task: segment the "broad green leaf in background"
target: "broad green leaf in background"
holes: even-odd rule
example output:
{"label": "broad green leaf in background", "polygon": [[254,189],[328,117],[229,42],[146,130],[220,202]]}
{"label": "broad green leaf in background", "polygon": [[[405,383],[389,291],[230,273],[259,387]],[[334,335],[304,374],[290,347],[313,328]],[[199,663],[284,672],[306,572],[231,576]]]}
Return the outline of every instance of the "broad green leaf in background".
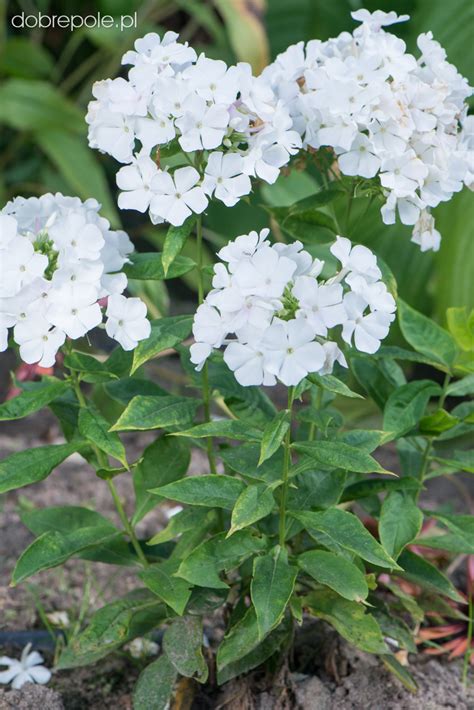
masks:
{"label": "broad green leaf in background", "polygon": [[144,584],[177,614],[182,616],[191,595],[191,587],[189,583],[183,579],[174,575],[180,563],[175,560],[167,560],[159,564],[155,564],[151,565],[139,575]]}
{"label": "broad green leaf in background", "polygon": [[203,635],[202,620],[195,616],[175,619],[165,632],[163,638],[163,649],[171,663],[180,674],[186,677],[194,677],[201,683],[206,682],[208,675],[208,668],[202,652]]}
{"label": "broad green leaf in background", "polygon": [[[135,253],[130,255],[130,259],[131,263],[124,265],[123,271],[129,279],[142,280],[161,280],[165,279],[165,274],[162,259],[162,254],[158,252],[152,252],[150,253]],[[166,276],[169,279],[176,278],[185,274],[195,268],[196,264],[192,259],[182,256],[177,256],[169,267]]]}
{"label": "broad green leaf in background", "polygon": [[275,504],[274,496],[271,489],[265,484],[256,484],[246,487],[240,495],[236,502],[232,512],[231,525],[228,535],[229,536],[239,530],[249,526],[270,514]]}
{"label": "broad green leaf in background", "polygon": [[62,96],[58,90],[47,82],[22,79],[9,79],[0,86],[0,122],[19,130],[38,132],[56,130],[62,132],[66,126],[67,130],[80,136],[85,134],[85,126],[83,112],[69,100]]}
{"label": "broad green leaf in background", "polygon": [[248,426],[245,422],[231,419],[226,420],[222,419],[207,423],[199,424],[190,429],[174,433],[175,436],[188,436],[192,438],[206,438],[210,436],[223,437],[246,441],[260,441],[262,437],[262,431],[253,427]]}
{"label": "broad green leaf in background", "polygon": [[173,440],[169,437],[162,436],[157,439],[144,450],[142,459],[133,472],[133,483],[135,495],[135,510],[132,521],[135,526],[146,514],[156,506],[156,496],[148,492],[159,485],[166,485],[184,476],[188,468],[190,459],[190,451],[187,442],[179,440]]}
{"label": "broad green leaf in background", "polygon": [[208,507],[218,507],[226,509],[233,509],[237,499],[246,486],[241,480],[229,476],[211,475],[190,476],[157,488],[152,489],[151,492],[178,502],[183,503]]}
{"label": "broad green leaf in background", "polygon": [[12,575],[12,584],[15,585],[42,570],[58,566],[73,556],[89,548],[107,543],[122,534],[109,526],[94,526],[76,529],[72,532],[63,534],[56,531],[46,532],[41,535],[24,551],[18,560]]}
{"label": "broad green leaf in background", "polygon": [[404,547],[415,539],[420,532],[423,520],[423,514],[414,501],[412,496],[401,491],[392,491],[383,501],[379,523],[379,532],[380,540],[384,548],[391,557],[397,559]]}
{"label": "broad green leaf in background", "polygon": [[150,336],[145,340],[140,342],[134,351],[133,358],[132,374],[143,364],[164,350],[171,348],[183,341],[190,333],[192,325],[192,316],[177,316],[173,317],[167,317],[152,321]]}
{"label": "broad green leaf in background", "polygon": [[5,74],[26,79],[47,78],[51,75],[54,67],[54,62],[47,49],[39,44],[31,42],[27,37],[12,37],[7,39],[0,51],[0,74]]}
{"label": "broad green leaf in background", "polygon": [[79,414],[79,432],[85,439],[93,443],[102,451],[113,458],[117,459],[123,466],[128,467],[125,448],[117,433],[109,431],[110,425],[107,421],[91,404],[86,408],[81,408]]}
{"label": "broad green leaf in background", "polygon": [[200,404],[199,400],[187,397],[171,396],[139,396],[133,398],[115,424],[111,427],[110,431],[146,430],[185,425],[191,423],[196,410]]}
{"label": "broad green leaf in background", "polygon": [[61,669],[80,667],[96,662],[129,641],[138,636],[142,636],[154,628],[158,626],[170,616],[165,605],[157,599],[153,593],[146,589],[136,589],[124,596],[104,606],[94,613],[86,629],[72,639],[62,653],[57,667]]}
{"label": "broad green leaf in background", "polygon": [[402,436],[408,432],[416,426],[423,415],[427,405],[431,397],[441,394],[441,389],[437,383],[429,380],[415,380],[404,385],[393,392],[388,399],[385,406],[383,422],[383,427],[385,431],[391,432],[398,437]]}
{"label": "broad green leaf in background", "polygon": [[457,602],[462,601],[462,598],[456,590],[448,578],[431,563],[427,560],[413,552],[409,550],[404,550],[398,560],[403,569],[402,573],[397,571],[397,575],[407,579],[412,582],[419,585],[423,588],[445,596]]}
{"label": "broad green leaf in background", "polygon": [[457,353],[456,343],[450,333],[400,299],[398,299],[398,318],[403,336],[415,350],[432,359],[439,364],[441,368],[448,371],[452,370]]}
{"label": "broad green leaf in background", "polygon": [[260,465],[274,454],[279,448],[283,441],[287,432],[290,427],[290,423],[288,413],[286,410],[282,410],[264,429],[262,438],[260,454],[258,465]]}
{"label": "broad green leaf in background", "polygon": [[341,497],[341,502],[347,502],[373,496],[379,493],[399,489],[411,491],[419,491],[421,483],[414,478],[409,476],[405,476],[398,479],[371,479],[354,483],[346,487]]}
{"label": "broad green leaf in background", "polygon": [[329,587],[344,598],[355,601],[361,601],[368,596],[368,587],[364,576],[357,566],[344,558],[333,553],[321,550],[311,550],[298,555],[298,566],[319,583]]}
{"label": "broad green leaf in background", "polygon": [[295,450],[312,458],[315,462],[324,467],[346,469],[354,472],[363,473],[390,473],[383,468],[371,455],[366,452],[342,442],[322,441],[315,442],[296,442],[292,445]]}
{"label": "broad green leaf in background", "polygon": [[193,215],[186,220],[182,226],[178,227],[170,226],[167,232],[163,248],[162,257],[162,261],[165,278],[168,274],[170,267],[180,253],[186,241],[193,229],[197,217]]}
{"label": "broad green leaf in background", "polygon": [[14,453],[0,461],[0,494],[43,480],[61,463],[70,456],[86,445],[78,442],[45,446]]}
{"label": "broad green leaf in background", "polygon": [[351,513],[337,508],[330,508],[323,512],[312,512],[308,511],[296,512],[291,512],[291,515],[301,522],[308,531],[314,530],[322,532],[339,545],[371,563],[384,568],[401,569],[395,561],[374,538],[363,524],[358,517]]}
{"label": "broad green leaf in background", "polygon": [[457,308],[453,307],[447,309],[446,314],[448,328],[455,340],[458,346],[463,350],[471,353],[474,349],[474,309],[469,314],[466,306]]}
{"label": "broad green leaf in background", "polygon": [[223,17],[232,47],[238,59],[250,63],[255,74],[259,74],[270,61],[267,35],[263,22],[263,18],[265,7],[265,0],[213,0],[214,4]]}
{"label": "broad green leaf in background", "polygon": [[166,654],[162,654],[159,658],[148,665],[141,673],[139,677],[133,693],[133,706],[134,710],[168,710],[174,687],[178,675],[176,670],[169,660]]}
{"label": "broad green leaf in background", "polygon": [[474,394],[474,374],[463,377],[465,378],[453,382],[448,386],[446,391],[448,396],[457,396],[462,397]]}
{"label": "broad green leaf in background", "polygon": [[41,409],[66,392],[69,386],[67,382],[51,377],[45,377],[38,383],[30,384],[28,389],[0,405],[0,421],[8,421],[23,418]]}
{"label": "broad green leaf in background", "polygon": [[265,539],[258,537],[248,530],[242,530],[235,533],[232,537],[226,538],[225,533],[221,533],[202,543],[192,551],[190,555],[184,559],[180,566],[177,574],[181,577],[196,585],[216,589],[226,589],[227,585],[219,578],[219,572],[229,570],[238,566],[249,557],[265,548],[266,544]]}
{"label": "broad green leaf in background", "polygon": [[280,623],[283,617],[294,587],[297,574],[297,568],[289,564],[287,551],[278,545],[265,556],[257,556],[254,561],[251,588],[251,597],[256,613],[259,638],[263,638]]}
{"label": "broad green leaf in background", "polygon": [[314,615],[325,620],[330,624],[347,640],[368,653],[378,653],[385,654],[388,650],[385,644],[381,630],[375,618],[367,611],[363,605],[343,598],[331,590],[310,593],[304,600],[304,606],[309,608]]}

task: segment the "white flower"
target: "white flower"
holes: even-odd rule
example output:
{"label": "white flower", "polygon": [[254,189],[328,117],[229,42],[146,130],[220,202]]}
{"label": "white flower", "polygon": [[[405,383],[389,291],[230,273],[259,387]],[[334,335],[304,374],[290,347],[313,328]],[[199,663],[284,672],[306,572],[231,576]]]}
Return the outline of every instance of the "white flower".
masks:
{"label": "white flower", "polygon": [[342,303],[343,295],[343,287],[339,284],[320,285],[312,276],[300,276],[296,280],[292,290],[293,295],[298,299],[300,307],[296,312],[296,316],[305,319],[317,335],[326,336],[328,329],[344,322],[345,316],[345,310]]}
{"label": "white flower", "polygon": [[46,614],[48,621],[55,626],[66,629],[70,626],[71,622],[68,611],[53,611],[55,612],[50,612]]}
{"label": "white flower", "polygon": [[322,347],[324,351],[325,359],[323,366],[319,370],[319,375],[332,374],[335,362],[337,362],[343,367],[347,368],[347,362],[343,353],[335,342],[329,341],[322,344]]}
{"label": "white flower", "polygon": [[299,319],[288,321],[281,321],[276,318],[270,327],[264,332],[261,345],[264,353],[266,370],[277,377],[281,382],[287,386],[297,385],[309,372],[316,372],[323,367],[325,360],[325,354],[321,344],[314,341],[314,330],[305,320]]}
{"label": "white flower", "polygon": [[394,11],[386,12],[379,10],[374,11],[372,13],[365,9],[362,9],[351,12],[352,18],[357,21],[368,25],[371,31],[379,31],[382,27],[391,25],[397,23],[404,22],[410,19],[410,15],[402,15],[398,16]]}
{"label": "white flower", "polygon": [[229,113],[225,106],[215,105],[207,106],[206,102],[201,96],[191,95],[185,102],[185,111],[182,117],[176,119],[176,125],[181,133],[179,142],[184,151],[189,152],[197,150],[217,148],[222,143],[229,121]]}
{"label": "white flower", "polygon": [[51,367],[55,362],[57,350],[65,343],[65,332],[57,328],[52,328],[49,320],[34,313],[31,317],[27,317],[16,325],[14,331],[14,337],[16,342],[20,347],[20,355],[23,361],[30,364],[37,363],[43,367]]}
{"label": "white flower", "polygon": [[415,243],[419,245],[422,252],[429,250],[438,251],[440,247],[441,237],[439,231],[435,229],[435,221],[432,215],[424,209],[420,214],[419,218],[414,227],[411,240]]}
{"label": "white flower", "polygon": [[154,194],[151,187],[152,180],[158,173],[158,169],[155,162],[145,155],[139,155],[132,164],[122,167],[116,175],[117,186],[126,192],[121,192],[118,198],[118,205],[120,209],[133,209],[144,213],[150,206],[151,200]]}
{"label": "white flower", "polygon": [[26,237],[20,236],[16,236],[8,243],[8,249],[3,252],[1,257],[2,275],[2,280],[0,284],[0,295],[5,297],[15,295],[25,285],[42,276],[48,265],[48,259],[44,254],[35,253],[34,246]]}
{"label": "white flower", "polygon": [[48,683],[51,677],[51,671],[42,665],[44,658],[36,651],[30,652],[31,644],[28,644],[23,650],[20,660],[13,659],[6,656],[0,657],[0,666],[7,666],[8,669],[0,672],[0,683],[7,684],[11,683],[12,689],[20,689],[26,683],[31,683],[44,684]]}
{"label": "white flower", "polygon": [[102,315],[100,307],[97,302],[98,294],[97,289],[89,284],[66,283],[50,295],[51,304],[48,309],[47,316],[50,322],[65,332],[69,337],[76,339],[84,335],[102,321]]}
{"label": "white flower", "polygon": [[137,637],[123,647],[128,650],[132,658],[139,659],[145,658],[159,653],[159,645],[152,641],[143,637]]}
{"label": "white flower", "polygon": [[409,196],[413,193],[421,186],[423,179],[428,173],[428,168],[416,156],[415,151],[409,150],[402,155],[386,159],[382,163],[380,178],[381,184],[388,189],[392,190],[397,197],[405,197]]}
{"label": "white flower", "polygon": [[267,227],[259,232],[252,231],[248,234],[238,236],[236,239],[230,242],[217,253],[218,257],[223,261],[228,262],[230,271],[234,272],[238,264],[242,261],[250,259],[259,248],[264,244],[268,245],[267,238],[270,230]]}
{"label": "white flower", "polygon": [[17,227],[18,227],[16,219],[12,216],[0,214],[0,250],[6,249],[11,241],[16,237],[17,233]]}
{"label": "white flower", "polygon": [[270,246],[262,245],[248,261],[243,261],[236,270],[234,274],[234,281],[245,295],[254,295],[269,299],[279,299],[282,295],[286,285],[293,275],[296,269],[296,263],[286,257],[281,257]]}
{"label": "white flower", "polygon": [[227,347],[224,353],[224,360],[229,368],[233,371],[237,382],[244,386],[253,386],[260,385],[271,386],[275,384],[276,380],[275,376],[266,369],[264,348],[258,343],[249,343],[231,342]]}
{"label": "white flower", "polygon": [[180,226],[193,212],[200,214],[206,209],[208,201],[203,188],[196,185],[200,179],[199,173],[192,167],[183,167],[176,170],[172,176],[164,171],[159,171],[152,180],[151,187],[154,193],[149,211],[176,226]]}
{"label": "white flower", "polygon": [[353,336],[355,346],[359,351],[371,354],[375,353],[379,349],[381,342],[388,334],[390,325],[394,317],[392,314],[380,311],[375,311],[365,315],[367,304],[366,300],[356,293],[350,292],[344,298],[344,305],[347,315],[347,321],[343,324],[342,337],[350,345]]}
{"label": "white flower", "polygon": [[133,158],[133,152],[135,141],[135,136],[133,123],[130,117],[106,110],[99,110],[95,115],[86,117],[89,121],[90,125],[89,132],[89,145],[111,155],[117,160],[124,163],[130,162]]}
{"label": "white flower", "polygon": [[225,325],[217,309],[210,306],[206,303],[202,303],[198,308],[195,315],[193,326],[193,333],[197,342],[206,343],[213,347],[220,347],[225,337],[226,333]]}
{"label": "white flower", "polygon": [[106,331],[109,336],[118,341],[124,350],[128,351],[133,349],[137,346],[139,341],[143,340],[149,337],[151,330],[150,322],[146,319],[147,311],[145,303],[138,298],[127,298],[118,294],[109,295],[106,313],[107,319],[105,326]]}
{"label": "white flower", "polygon": [[353,176],[358,175],[362,177],[369,178],[375,176],[380,167],[380,158],[374,153],[374,146],[370,140],[363,134],[358,134],[353,143],[350,150],[339,157],[339,166],[344,174]]}
{"label": "white flower", "polygon": [[67,258],[76,260],[81,259],[94,261],[99,258],[99,254],[105,242],[102,232],[98,226],[89,222],[86,215],[82,213],[71,212],[71,213],[62,218],[56,220],[49,230],[49,236],[60,253],[67,253]]}
{"label": "white flower", "polygon": [[236,204],[242,196],[250,193],[251,189],[251,183],[250,178],[242,173],[243,164],[243,160],[241,156],[235,153],[225,154],[221,152],[212,152],[209,157],[205,172],[203,186],[204,191],[209,195],[213,195],[230,207]]}
{"label": "white flower", "polygon": [[360,275],[371,282],[381,278],[381,272],[377,264],[376,256],[366,247],[362,245],[357,245],[352,247],[350,240],[343,237],[337,236],[336,241],[330,248],[331,253],[341,262],[345,273],[351,272],[353,274]]}
{"label": "white flower", "polygon": [[197,342],[192,344],[190,348],[190,361],[196,365],[196,371],[201,371],[206,361],[211,354],[213,349],[212,346],[207,343]]}

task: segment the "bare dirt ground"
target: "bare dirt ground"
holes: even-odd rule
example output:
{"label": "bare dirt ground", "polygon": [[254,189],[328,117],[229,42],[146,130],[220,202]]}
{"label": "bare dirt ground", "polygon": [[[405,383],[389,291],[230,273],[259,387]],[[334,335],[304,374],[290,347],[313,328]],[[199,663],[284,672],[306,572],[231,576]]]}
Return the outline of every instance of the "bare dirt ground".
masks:
{"label": "bare dirt ground", "polygon": [[[445,663],[418,656],[412,660],[410,670],[419,684],[418,695],[412,695],[373,657],[352,649],[324,624],[310,620],[298,631],[294,654],[288,664],[272,677],[257,673],[233,681],[220,690],[203,688],[187,680],[180,694],[185,700],[175,708],[229,708],[237,710],[272,710],[276,709],[331,710],[411,710],[474,709],[474,694],[471,685],[466,692],[460,682],[460,664]],[[44,630],[40,612],[65,610],[75,619],[83,599],[85,579],[90,581],[87,615],[108,601],[127,592],[136,585],[134,571],[124,567],[117,569],[104,564],[72,560],[63,567],[38,574],[31,581],[16,588],[9,587],[9,580],[15,561],[33,538],[19,520],[21,508],[33,506],[74,505],[90,506],[116,521],[116,514],[105,482],[98,479],[79,456],[73,456],[41,483],[0,497],[0,631]],[[92,667],[56,673],[48,687],[26,686],[20,691],[0,691],[0,710],[109,710],[132,709],[132,690],[141,666],[125,654],[117,654]],[[43,413],[29,418],[27,428],[24,422],[14,422],[3,425],[0,434],[0,459],[12,452],[61,440],[54,418]],[[439,480],[426,492],[424,504],[428,507],[436,501],[449,499],[456,509],[465,510],[463,494],[448,482]],[[149,514],[139,527],[139,533],[149,537],[162,527],[166,519],[163,511],[158,509]],[[115,478],[124,506],[130,511],[134,497],[128,475]],[[154,437],[148,434],[128,437],[126,442],[130,452],[139,451]],[[195,474],[206,470],[202,452],[195,451],[191,469]],[[383,453],[384,465],[393,470],[395,453],[389,449]],[[0,655],[19,655],[19,649],[10,645],[0,648]],[[51,653],[45,652],[46,661],[52,663]]]}

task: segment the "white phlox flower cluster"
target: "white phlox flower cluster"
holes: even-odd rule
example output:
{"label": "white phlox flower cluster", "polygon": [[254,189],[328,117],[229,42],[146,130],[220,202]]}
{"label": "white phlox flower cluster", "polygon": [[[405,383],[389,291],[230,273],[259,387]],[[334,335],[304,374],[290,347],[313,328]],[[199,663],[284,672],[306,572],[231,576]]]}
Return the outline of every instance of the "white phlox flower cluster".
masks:
{"label": "white phlox flower cluster", "polygon": [[326,145],[334,150],[340,171],[346,175],[370,179],[377,175],[386,201],[381,211],[385,224],[394,224],[397,210],[402,223],[414,226],[413,239],[423,250],[439,248],[440,237],[428,212],[466,186],[474,186],[473,119],[467,116],[467,99],[473,91],[468,83],[446,59],[446,52],[428,31],[418,37],[419,59],[408,53],[404,41],[384,30],[385,26],[408,20],[408,15],[398,16],[393,12],[359,10],[351,14],[354,19],[362,23],[352,34],[345,32],[325,42],[315,40],[290,46],[262,74],[291,113],[294,127],[302,137],[304,148],[318,149]]}
{"label": "white phlox flower cluster", "polygon": [[271,244],[268,239],[269,230],[265,229],[258,233],[254,231],[236,238],[218,252],[221,262],[214,266],[213,289],[196,311],[193,327],[195,342],[191,347],[191,360],[199,371],[214,350],[224,346],[224,360],[241,385],[274,385],[278,380],[288,386],[296,385],[309,373],[327,374],[332,372],[335,361],[347,368],[346,359],[338,344],[338,336],[361,352],[375,353],[388,333],[396,308],[395,301],[383,282],[375,255],[365,246],[352,244],[348,238],[337,237],[330,251],[341,264],[339,271],[326,279],[321,278],[324,262],[311,256],[298,241],[288,245],[281,243]]}
{"label": "white phlox flower cluster", "polygon": [[99,214],[100,204],[92,198],[83,202],[78,198],[49,193],[37,198],[16,198],[7,204],[0,214],[0,352],[7,348],[10,327],[23,361],[49,367],[54,364],[57,351],[64,343],[66,338],[79,339],[103,321],[103,307],[106,317],[105,328],[109,336],[117,340],[126,351],[132,349],[150,333],[150,324],[146,317],[146,306],[139,298],[127,298],[122,295],[127,286],[127,277],[121,270],[134,248],[125,231],[111,231],[108,221]]}
{"label": "white phlox flower cluster", "polygon": [[[300,134],[294,130],[288,110],[265,79],[253,77],[250,65],[243,63],[228,67],[224,61],[211,59],[178,41],[177,33],[168,32],[161,38],[155,32],[135,41],[135,50],[123,55],[122,64],[132,65],[127,77],[97,82],[93,88],[94,101],[90,102],[86,119],[89,125],[89,145],[111,155],[124,165],[117,174],[117,184],[122,191],[119,197],[119,208],[148,212],[153,223],[169,222],[179,227],[191,213],[201,214],[212,197],[231,207],[251,191],[251,177],[257,177],[269,183],[275,182],[282,167],[301,146]],[[160,169],[160,146],[166,146],[175,140],[191,164],[171,171]]]}

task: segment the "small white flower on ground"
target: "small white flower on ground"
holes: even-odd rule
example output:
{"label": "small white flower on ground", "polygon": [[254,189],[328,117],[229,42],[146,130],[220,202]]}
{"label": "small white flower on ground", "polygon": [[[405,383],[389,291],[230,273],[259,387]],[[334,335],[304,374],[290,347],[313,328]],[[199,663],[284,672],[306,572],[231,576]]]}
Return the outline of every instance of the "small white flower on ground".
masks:
{"label": "small white flower on ground", "polygon": [[147,318],[147,309],[145,303],[138,298],[127,298],[118,294],[114,294],[108,297],[108,303],[106,312],[107,320],[105,326],[108,335],[119,342],[123,349],[127,351],[133,349],[137,346],[139,341],[143,340],[149,337],[151,330],[151,325]]}
{"label": "small white flower on ground", "polygon": [[6,656],[0,657],[0,666],[7,666],[6,670],[0,672],[0,683],[5,684],[10,684],[13,689],[21,689],[25,683],[47,684],[52,676],[51,671],[42,665],[44,658],[36,651],[30,652],[32,644],[28,644],[23,651],[20,660],[13,659]]}
{"label": "small white flower on ground", "polygon": [[70,626],[71,622],[69,615],[67,611],[53,611],[55,612],[50,612],[46,614],[48,621],[53,625],[62,628],[67,628]]}
{"label": "small white flower on ground", "polygon": [[149,656],[157,655],[159,651],[159,645],[152,641],[143,637],[137,637],[123,647],[128,650],[132,658],[138,659],[145,658]]}
{"label": "small white flower on ground", "polygon": [[157,215],[175,226],[180,226],[193,212],[199,214],[205,210],[208,204],[208,200],[203,189],[197,185],[200,179],[200,175],[192,166],[177,169],[172,176],[164,171],[159,171],[152,181],[151,186],[154,193],[150,206],[150,212]]}

